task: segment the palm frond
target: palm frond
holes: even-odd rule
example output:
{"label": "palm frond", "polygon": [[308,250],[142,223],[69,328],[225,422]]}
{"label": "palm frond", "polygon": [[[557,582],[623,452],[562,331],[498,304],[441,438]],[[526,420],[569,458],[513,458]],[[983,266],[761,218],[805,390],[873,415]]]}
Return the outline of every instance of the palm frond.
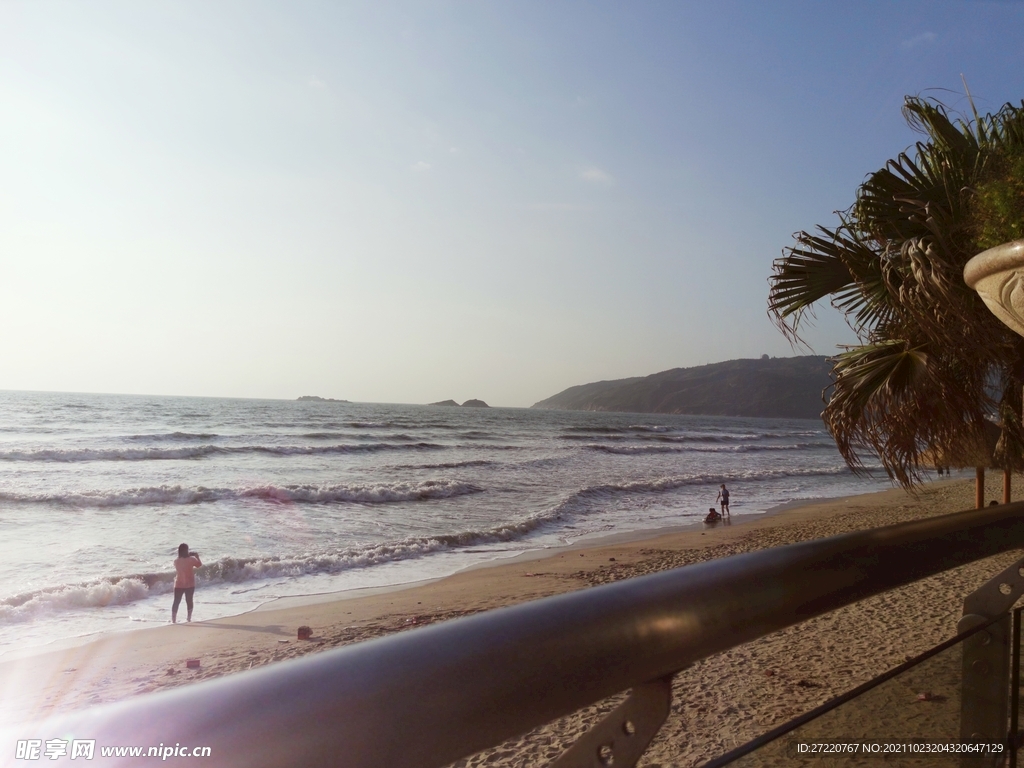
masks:
{"label": "palm frond", "polygon": [[[850,209],[840,215],[839,226],[796,233],[795,242],[772,266],[768,311],[785,334],[795,340],[802,318],[817,302],[827,299],[843,313],[862,341],[833,360],[834,390],[822,416],[846,462],[856,470],[862,468],[861,453],[875,453],[891,478],[907,488],[917,482],[923,457],[939,455],[952,462],[990,461],[992,455],[986,434],[993,428],[988,416],[1000,414],[1002,432],[994,456],[1002,467],[1024,468],[1024,429],[1019,418],[1024,371],[1024,341],[1001,324],[962,280],[965,263],[981,250],[976,213],[989,180],[1017,172],[1016,159],[1024,157],[1024,106],[1005,105],[997,114],[954,120],[945,105],[911,96],[903,109],[909,124],[923,133],[925,138],[865,178]],[[1006,385],[994,403],[987,389],[994,370]],[[997,199],[1002,209],[1016,205],[1016,185]],[[1007,229],[995,215],[995,232]],[[1011,181],[1024,190],[1024,178]]]}

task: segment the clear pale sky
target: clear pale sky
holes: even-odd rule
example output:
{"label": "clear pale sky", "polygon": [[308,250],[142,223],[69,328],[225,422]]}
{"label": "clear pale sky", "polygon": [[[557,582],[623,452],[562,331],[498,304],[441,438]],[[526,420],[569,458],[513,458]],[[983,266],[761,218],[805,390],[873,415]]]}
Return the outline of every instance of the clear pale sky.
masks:
{"label": "clear pale sky", "polygon": [[[1013,2],[285,2],[0,0],[0,389],[292,398],[306,394],[382,403],[482,398],[493,405],[526,406],[572,385],[742,357],[795,353],[766,316],[767,277],[793,232],[833,222],[865,176],[916,140],[899,112],[905,94],[935,95],[966,111],[961,72],[982,112],[1024,99],[1024,4]],[[830,354],[853,336],[827,306],[808,338],[817,354]]]}

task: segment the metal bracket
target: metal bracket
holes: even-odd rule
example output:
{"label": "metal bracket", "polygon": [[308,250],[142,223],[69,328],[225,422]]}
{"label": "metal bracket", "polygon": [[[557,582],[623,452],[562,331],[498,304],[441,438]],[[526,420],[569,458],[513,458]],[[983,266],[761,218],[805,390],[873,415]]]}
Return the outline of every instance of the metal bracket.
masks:
{"label": "metal bracket", "polygon": [[[1009,610],[1024,593],[1024,561],[1023,559],[991,579],[964,600],[964,614],[957,626],[958,633],[962,633],[1001,615],[1006,618],[967,639],[963,644],[960,740],[1004,741],[1007,732],[1008,714],[1008,687],[1010,656],[1010,633]],[[962,762],[966,765],[976,766],[979,762],[977,758],[965,758]]]}
{"label": "metal bracket", "polygon": [[[958,632],[962,632],[1000,614],[1008,612],[1024,593],[1024,558],[988,581],[965,598],[963,609],[963,617],[958,625]],[[971,615],[978,617],[966,626],[962,626]]]}
{"label": "metal bracket", "polygon": [[671,702],[671,675],[633,688],[628,698],[596,725],[584,734],[552,764],[548,768],[633,768],[669,714]]}

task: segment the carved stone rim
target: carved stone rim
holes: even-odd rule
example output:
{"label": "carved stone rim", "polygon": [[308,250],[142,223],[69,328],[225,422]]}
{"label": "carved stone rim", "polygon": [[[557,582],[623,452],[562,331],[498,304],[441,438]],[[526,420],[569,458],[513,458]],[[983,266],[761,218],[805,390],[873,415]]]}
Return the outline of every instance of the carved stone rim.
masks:
{"label": "carved stone rim", "polygon": [[984,278],[1010,269],[1024,267],[1024,239],[1013,241],[999,245],[984,251],[969,260],[964,269],[964,279],[967,285],[972,289]]}

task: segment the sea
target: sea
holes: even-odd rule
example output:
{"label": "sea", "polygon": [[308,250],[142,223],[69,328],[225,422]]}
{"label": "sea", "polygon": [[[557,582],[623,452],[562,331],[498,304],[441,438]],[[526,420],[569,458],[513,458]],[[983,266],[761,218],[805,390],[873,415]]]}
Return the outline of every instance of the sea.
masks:
{"label": "sea", "polygon": [[848,470],[820,421],[330,402],[21,392],[0,392],[0,654],[67,639],[168,623],[177,546],[184,541],[200,555],[195,620],[235,615],[282,597],[395,585],[444,576],[480,563],[607,536],[700,524],[722,483],[728,484],[733,515],[757,515],[796,500],[860,494],[892,487],[882,471],[859,477]]}

